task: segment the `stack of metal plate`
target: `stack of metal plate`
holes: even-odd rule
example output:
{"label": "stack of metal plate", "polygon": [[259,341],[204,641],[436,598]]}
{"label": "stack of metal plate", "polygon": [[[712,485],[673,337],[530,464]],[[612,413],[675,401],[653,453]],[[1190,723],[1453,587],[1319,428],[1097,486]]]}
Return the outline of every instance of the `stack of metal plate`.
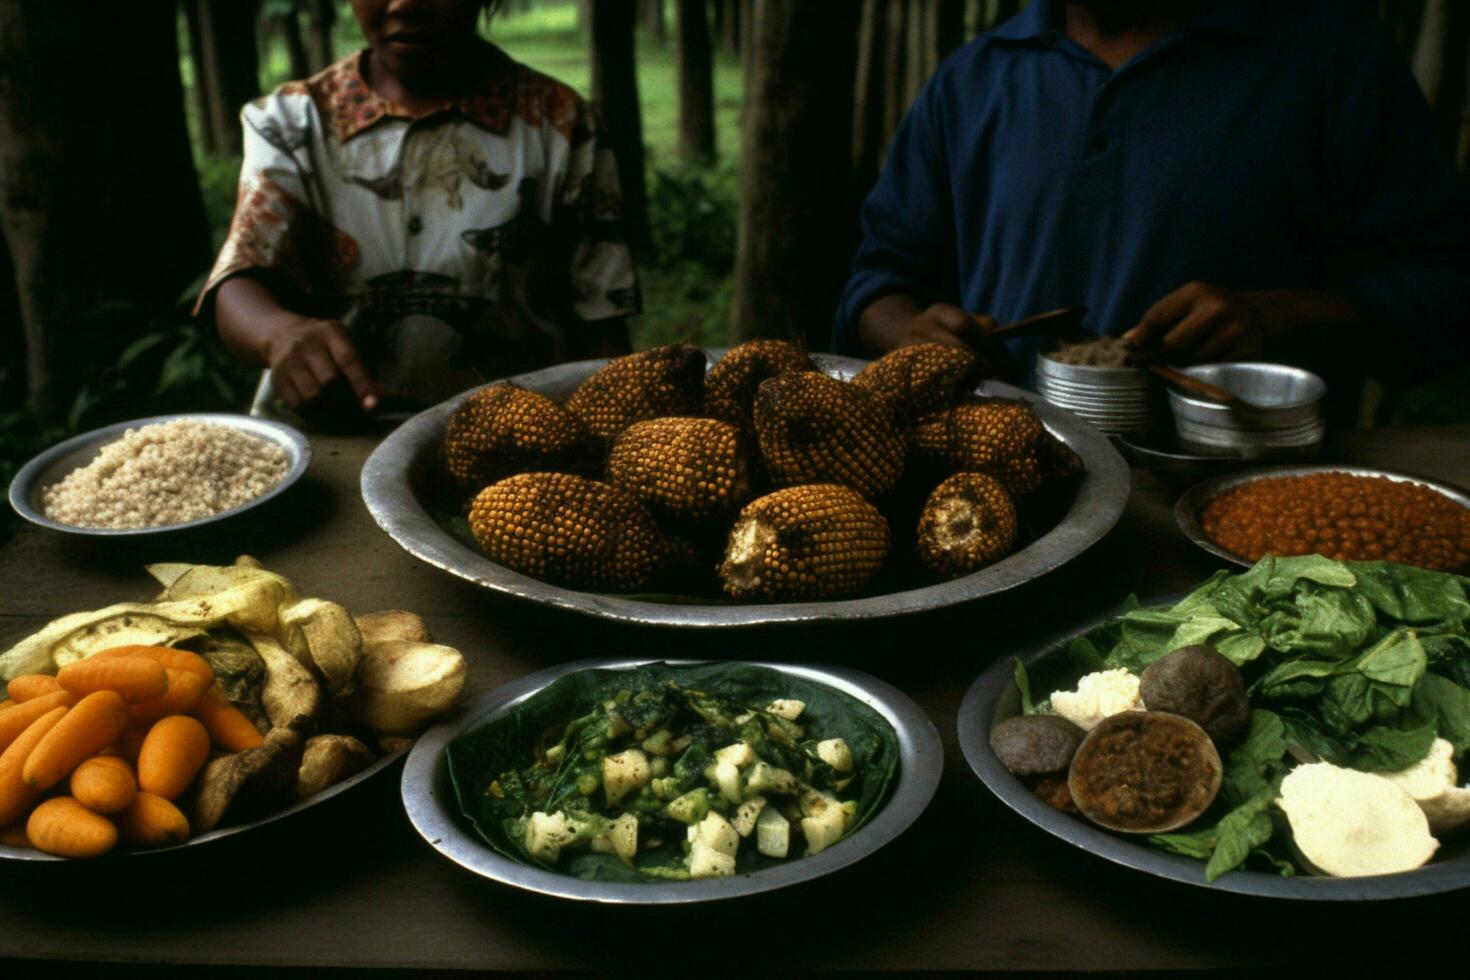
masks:
{"label": "stack of metal plate", "polygon": [[1227,363],[1186,368],[1183,372],[1238,395],[1242,404],[1227,405],[1186,395],[1170,388],[1169,399],[1180,444],[1185,449],[1209,453],[1237,454],[1250,458],[1307,457],[1319,447],[1325,435],[1325,424],[1320,415],[1320,404],[1327,387],[1319,376],[1294,366],[1265,363]]}
{"label": "stack of metal plate", "polygon": [[1115,436],[1146,431],[1160,417],[1157,390],[1147,372],[1131,367],[1102,367],[1065,364],[1040,355],[1036,362],[1036,389],[1042,398],[1081,417],[1108,435]]}

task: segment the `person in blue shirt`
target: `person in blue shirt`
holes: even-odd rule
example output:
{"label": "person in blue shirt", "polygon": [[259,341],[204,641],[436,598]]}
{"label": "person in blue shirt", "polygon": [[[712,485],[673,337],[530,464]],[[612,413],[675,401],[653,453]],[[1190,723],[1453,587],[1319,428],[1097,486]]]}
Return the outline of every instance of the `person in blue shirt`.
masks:
{"label": "person in blue shirt", "polygon": [[[1062,305],[1085,304],[1089,331],[1118,337],[1171,364],[1268,357],[1302,363],[1329,351],[1364,373],[1396,356],[1409,366],[1446,366],[1470,353],[1470,204],[1414,80],[1382,30],[1343,3],[1324,0],[1090,0],[1033,0],[1018,16],[983,34],[949,58],[925,87],[894,136],[884,170],[862,209],[863,237],[835,319],[835,346],[842,352],[872,355],[920,340],[983,346],[985,329]],[[1039,340],[1009,343],[1026,381]]]}

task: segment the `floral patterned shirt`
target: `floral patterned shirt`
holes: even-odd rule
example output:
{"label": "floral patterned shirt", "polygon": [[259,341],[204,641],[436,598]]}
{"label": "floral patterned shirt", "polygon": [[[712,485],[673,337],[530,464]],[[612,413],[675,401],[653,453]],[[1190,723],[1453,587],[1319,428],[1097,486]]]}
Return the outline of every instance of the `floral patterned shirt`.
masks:
{"label": "floral patterned shirt", "polygon": [[417,117],[375,93],[362,77],[364,51],[351,55],[307,80],[287,83],[243,109],[244,156],[233,223],[199,300],[202,308],[224,280],[243,273],[262,278],[286,307],[304,314],[341,319],[388,394],[428,404],[485,378],[513,373],[565,359],[564,328],[640,312],[640,297],[631,254],[623,236],[618,174],[611,152],[599,142],[590,107],[572,89],[511,59],[486,43],[482,73],[470,91],[449,104]]}

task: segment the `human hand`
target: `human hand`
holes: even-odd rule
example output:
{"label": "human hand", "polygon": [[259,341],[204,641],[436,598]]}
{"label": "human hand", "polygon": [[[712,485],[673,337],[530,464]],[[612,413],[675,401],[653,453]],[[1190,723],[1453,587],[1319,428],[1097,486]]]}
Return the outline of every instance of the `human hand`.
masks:
{"label": "human hand", "polygon": [[935,303],[907,321],[900,334],[896,346],[907,346],[912,344],[930,342],[959,346],[967,346],[978,349],[988,348],[987,334],[997,326],[996,321],[988,316],[971,314],[957,306],[945,303]]}
{"label": "human hand", "polygon": [[1138,351],[1134,358],[1141,362],[1201,363],[1251,359],[1262,355],[1273,332],[1267,306],[1260,298],[1265,295],[1234,291],[1196,280],[1183,286],[1159,300],[1146,312],[1138,324],[1122,335],[1122,339]]}
{"label": "human hand", "polygon": [[339,322],[291,315],[271,331],[266,343],[264,353],[276,389],[288,406],[296,410],[316,400],[330,384],[345,377],[364,412],[374,410],[379,399],[378,387],[363,364],[345,329]]}

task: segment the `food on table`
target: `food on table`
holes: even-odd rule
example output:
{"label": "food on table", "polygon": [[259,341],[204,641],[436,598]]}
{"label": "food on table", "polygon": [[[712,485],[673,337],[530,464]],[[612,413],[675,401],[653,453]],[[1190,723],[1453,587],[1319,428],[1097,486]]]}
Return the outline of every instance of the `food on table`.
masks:
{"label": "food on table", "polygon": [[649,664],[630,670],[585,670],[562,678],[507,714],[460,736],[446,749],[449,769],[463,812],[491,847],[514,858],[585,878],[626,881],[702,879],[746,873],[826,850],[857,830],[882,804],[897,773],[898,743],[890,726],[866,705],[822,685],[739,663],[684,666]]}
{"label": "food on table", "polygon": [[118,529],[160,527],[202,519],[243,505],[278,486],[289,471],[289,457],[279,445],[229,426],[184,418],[128,429],[122,437],[102,448],[96,459],[44,490],[42,511],[52,520],[79,527]]}
{"label": "food on table", "polygon": [[747,500],[751,487],[747,447],[735,426],[710,418],[665,417],[635,423],[618,435],[607,460],[607,481],[630,490],[657,516],[671,520],[699,522],[730,515]]}
{"label": "food on table", "polygon": [[[1470,582],[1456,575],[1385,562],[1342,562],[1311,555],[1264,559],[1242,574],[1218,573],[1171,608],[1135,608],[1071,641],[1067,660],[1084,675],[1073,691],[1062,688],[1033,704],[1027,671],[1016,665],[1024,719],[1064,716],[1085,727],[1101,714],[1091,732],[1131,731],[1149,717],[1198,720],[1223,759],[1223,775],[1215,802],[1188,825],[1147,837],[1149,845],[1204,862],[1207,881],[1245,865],[1295,872],[1358,875],[1408,870],[1432,858],[1440,838],[1470,824],[1470,787],[1461,786],[1460,774],[1470,739]],[[1151,778],[1173,779],[1179,754],[1160,751],[1140,757],[1136,775],[1100,777],[1099,784],[1138,787]],[[1086,741],[1069,766],[1072,799],[1091,818],[1099,816],[1078,776],[1089,755]],[[1037,793],[1064,807],[1067,802],[1026,767],[1018,772]],[[1137,697],[1129,696],[1128,676],[1137,680]],[[1249,711],[1242,729],[1242,696]]]}
{"label": "food on table", "polygon": [[1056,713],[1086,731],[1093,730],[1102,720],[1122,712],[1144,710],[1144,704],[1140,696],[1140,678],[1128,670],[1121,668],[1091,672],[1080,678],[1075,691],[1055,691],[1051,698],[1051,704]]}
{"label": "food on table", "polygon": [[705,412],[709,417],[734,425],[746,438],[753,438],[752,410],[755,394],[760,384],[769,378],[792,371],[814,371],[816,366],[802,349],[788,341],[775,339],[762,339],[747,342],[730,348],[708,372],[705,382]]}
{"label": "food on table", "polygon": [[1228,747],[1244,736],[1250,725],[1250,705],[1243,677],[1239,669],[1226,657],[1204,644],[1195,644],[1175,650],[1146,667],[1139,678],[1139,696],[1150,711],[1162,711],[1182,716],[1198,724],[1218,746]]}
{"label": "food on table", "polygon": [[706,357],[703,350],[693,344],[679,343],[654,348],[614,359],[580,384],[567,401],[566,408],[583,421],[597,438],[608,443],[634,422],[666,416],[697,416],[703,407]]}
{"label": "food on table", "polygon": [[1121,338],[1109,337],[1100,337],[1094,340],[1083,342],[1062,342],[1058,349],[1043,355],[1051,360],[1070,365],[1119,368],[1129,366],[1131,349]]}
{"label": "food on table", "polygon": [[1295,847],[1314,868],[1328,875],[1351,876],[1387,874],[1415,869],[1428,862],[1438,848],[1423,811],[1403,789],[1381,776],[1321,762],[1296,767],[1281,780],[1278,805],[1289,821]]}
{"label": "food on table", "polygon": [[905,446],[883,402],[867,391],[818,372],[792,372],[763,382],[757,390],[753,418],[761,455],[773,484],[780,487],[816,483],[839,483],[854,488],[872,501],[882,498],[894,488],[904,470]]}
{"label": "food on table", "polygon": [[966,347],[939,343],[919,343],[895,349],[870,363],[852,379],[852,383],[871,392],[888,404],[896,421],[904,425],[916,418],[949,408],[971,393],[983,376],[984,365],[972,350]]}
{"label": "food on table", "polygon": [[1001,483],[987,474],[967,472],[947,477],[929,496],[919,519],[917,548],[920,559],[929,570],[945,578],[953,578],[971,573],[1008,555],[1014,547],[1018,532],[1018,519],[1014,501]]}
{"label": "food on table", "polygon": [[507,383],[498,383],[471,392],[449,420],[445,431],[444,453],[447,470],[462,488],[474,491],[503,478],[523,472],[571,468],[591,453],[592,433],[578,417],[544,395]]}
{"label": "food on table", "polygon": [[976,398],[919,419],[907,430],[910,447],[921,456],[943,461],[959,470],[985,472],[999,480],[1015,498],[1025,497],[1049,482],[1080,473],[1080,460],[1048,432],[1028,402],[997,398]]}
{"label": "food on table", "polygon": [[1086,733],[1076,725],[1057,715],[1032,714],[1014,716],[996,724],[990,734],[990,747],[1008,770],[1019,776],[1042,776],[1066,772]]}
{"label": "food on table", "polygon": [[1069,770],[1068,786],[1073,803],[1088,819],[1107,828],[1129,833],[1164,833],[1194,821],[1211,805],[1220,789],[1223,767],[1218,751],[1204,730],[1184,717],[1156,711],[1128,711],[1105,718],[1088,733],[1074,755]]}
{"label": "food on table", "polygon": [[1290,556],[1314,553],[1341,560],[1386,560],[1441,571],[1455,570],[1470,564],[1470,509],[1426,486],[1407,481],[1337,472],[1319,472],[1306,475],[1262,478],[1223,491],[1206,503],[1199,516],[1205,536],[1220,546],[1254,562],[1266,554]]}
{"label": "food on table", "polygon": [[24,826],[28,845],[68,858],[101,854],[121,841],[131,847],[162,847],[214,829],[220,822],[270,814],[359,771],[379,758],[374,743],[391,752],[452,706],[464,682],[464,659],[452,648],[399,636],[428,637],[421,619],[401,609],[354,618],[338,604],[299,595],[292,583],[244,556],[234,566],[153,565],[148,570],[165,588],[155,602],[120,604],[55,620],[0,655],[0,676],[12,697],[0,707],[0,827]]}
{"label": "food on table", "polygon": [[527,473],[507,478],[482,490],[470,505],[469,526],[474,538],[491,559],[530,576],[583,589],[634,591],[645,587],[668,562],[671,548],[646,507],[627,489],[570,474],[558,473]]}
{"label": "food on table", "polygon": [[731,531],[720,572],[726,591],[735,598],[807,600],[857,592],[873,579],[887,557],[890,531],[880,511],[851,488],[834,484],[815,484],[778,490],[752,502],[744,508]]}

